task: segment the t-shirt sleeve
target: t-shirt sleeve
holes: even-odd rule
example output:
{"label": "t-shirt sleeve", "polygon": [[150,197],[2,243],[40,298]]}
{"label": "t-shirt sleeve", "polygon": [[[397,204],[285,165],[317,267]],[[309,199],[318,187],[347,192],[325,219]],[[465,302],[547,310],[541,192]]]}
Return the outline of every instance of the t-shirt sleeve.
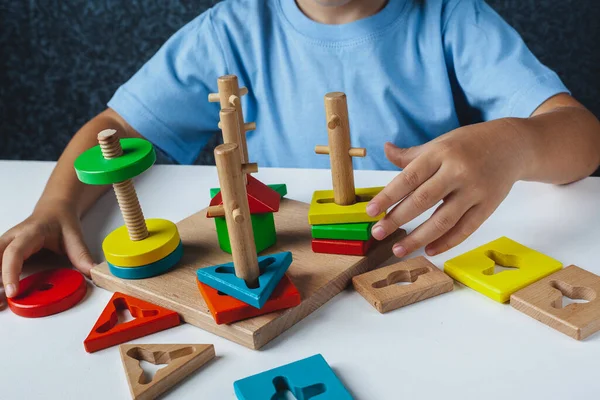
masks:
{"label": "t-shirt sleeve", "polygon": [[128,81],[118,89],[108,104],[135,129],[180,164],[192,164],[209,139],[217,132],[218,115],[219,105],[208,103],[208,94],[216,88],[217,78],[225,73],[226,67],[222,49],[213,29],[209,10],[190,22],[171,37],[149,61]]}
{"label": "t-shirt sleeve", "polygon": [[446,60],[467,105],[483,122],[504,117],[528,117],[545,101],[556,94],[569,92],[555,72],[545,66],[532,54],[518,33],[487,4],[482,0],[451,0],[446,4],[443,29],[443,36]]}

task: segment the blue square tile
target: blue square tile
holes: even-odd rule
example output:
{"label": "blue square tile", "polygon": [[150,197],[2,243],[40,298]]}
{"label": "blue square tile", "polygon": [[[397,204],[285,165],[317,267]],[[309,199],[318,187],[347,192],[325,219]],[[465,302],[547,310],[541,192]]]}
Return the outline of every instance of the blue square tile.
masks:
{"label": "blue square tile", "polygon": [[234,382],[234,389],[238,400],[266,400],[277,399],[289,390],[298,400],[352,400],[352,397],[320,353],[311,357],[251,376]]}

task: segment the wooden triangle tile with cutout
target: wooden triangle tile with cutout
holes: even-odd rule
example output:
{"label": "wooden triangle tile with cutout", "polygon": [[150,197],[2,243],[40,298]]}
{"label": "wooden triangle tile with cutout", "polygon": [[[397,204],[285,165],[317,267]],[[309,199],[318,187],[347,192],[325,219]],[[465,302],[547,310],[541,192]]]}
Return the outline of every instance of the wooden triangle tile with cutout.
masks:
{"label": "wooden triangle tile with cutout", "polygon": [[[153,399],[170,389],[179,382],[214,358],[215,354],[214,346],[210,344],[128,344],[119,346],[122,361],[132,396],[134,400],[142,400]],[[148,379],[140,365],[140,361],[145,361],[156,365],[167,364],[166,366],[158,370],[152,379]]]}

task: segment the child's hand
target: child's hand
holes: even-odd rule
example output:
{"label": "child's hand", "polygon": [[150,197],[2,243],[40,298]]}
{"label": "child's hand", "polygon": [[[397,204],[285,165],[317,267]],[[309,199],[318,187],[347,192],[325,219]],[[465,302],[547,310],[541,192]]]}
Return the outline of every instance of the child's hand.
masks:
{"label": "child's hand", "polygon": [[510,120],[504,119],[460,128],[421,146],[403,149],[386,142],[385,151],[388,159],[403,170],[389,185],[368,204],[367,213],[373,217],[401,200],[386,217],[373,226],[372,233],[376,239],[381,240],[438,203],[444,201],[431,217],[407,236],[394,245],[393,252],[398,257],[403,257],[425,245],[428,256],[436,255],[458,245],[474,232],[493,212],[505,198],[518,178],[524,159],[519,137]]}
{"label": "child's hand", "polygon": [[37,252],[45,248],[60,254],[66,254],[74,266],[83,273],[89,276],[89,272],[94,264],[88,249],[84,242],[79,219],[72,206],[63,202],[51,202],[43,205],[38,205],[32,215],[20,224],[11,229],[0,238],[0,253],[2,276],[6,296],[10,298],[17,295],[20,275],[24,261]]}

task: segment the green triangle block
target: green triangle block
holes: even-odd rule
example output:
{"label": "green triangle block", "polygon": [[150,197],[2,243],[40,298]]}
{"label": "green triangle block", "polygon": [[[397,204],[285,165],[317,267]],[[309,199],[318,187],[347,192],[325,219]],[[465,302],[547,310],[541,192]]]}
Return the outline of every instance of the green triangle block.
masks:
{"label": "green triangle block", "polygon": [[[276,241],[276,233],[273,213],[265,213],[263,214],[251,214],[251,220],[257,254],[274,245]],[[231,246],[226,221],[224,217],[214,218],[220,248],[231,255]]]}
{"label": "green triangle block", "polygon": [[315,239],[326,239],[349,240],[356,240],[365,241],[371,239],[371,229],[374,223],[372,222],[368,222],[364,223],[335,224],[327,225],[312,225],[312,237]]}

